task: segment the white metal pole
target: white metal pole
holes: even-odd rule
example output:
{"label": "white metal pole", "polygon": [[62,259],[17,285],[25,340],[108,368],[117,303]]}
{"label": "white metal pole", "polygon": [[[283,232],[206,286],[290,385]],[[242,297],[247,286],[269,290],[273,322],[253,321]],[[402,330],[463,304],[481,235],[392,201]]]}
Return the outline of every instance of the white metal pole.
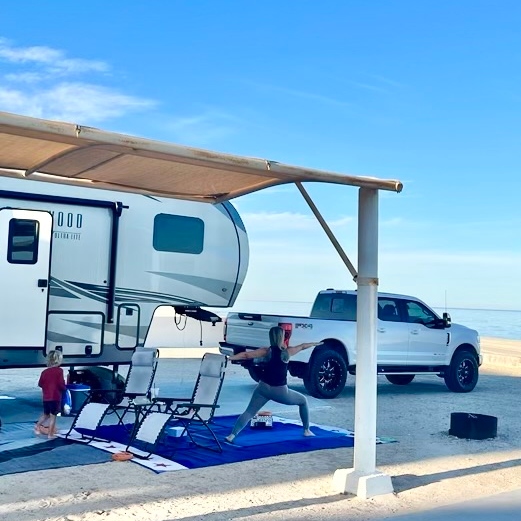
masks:
{"label": "white metal pole", "polygon": [[361,188],[359,194],[357,306],[357,343],[356,366],[354,469],[338,469],[335,473],[333,481],[335,489],[343,493],[352,493],[364,498],[393,492],[391,478],[376,470],[376,428],[377,406],[377,335],[378,249],[378,190]]}

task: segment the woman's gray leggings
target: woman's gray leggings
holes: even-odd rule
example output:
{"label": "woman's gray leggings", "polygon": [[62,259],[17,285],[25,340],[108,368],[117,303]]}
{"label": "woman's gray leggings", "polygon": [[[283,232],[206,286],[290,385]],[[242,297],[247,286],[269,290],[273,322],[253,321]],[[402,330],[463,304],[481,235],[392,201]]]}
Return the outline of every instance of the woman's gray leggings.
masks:
{"label": "woman's gray leggings", "polygon": [[309,429],[309,411],[306,397],[302,394],[293,390],[288,389],[287,385],[279,386],[271,386],[261,381],[256,388],[252,396],[249,404],[247,408],[237,420],[231,433],[235,436],[241,432],[241,431],[253,417],[267,402],[271,400],[284,405],[298,405],[301,419],[304,429]]}

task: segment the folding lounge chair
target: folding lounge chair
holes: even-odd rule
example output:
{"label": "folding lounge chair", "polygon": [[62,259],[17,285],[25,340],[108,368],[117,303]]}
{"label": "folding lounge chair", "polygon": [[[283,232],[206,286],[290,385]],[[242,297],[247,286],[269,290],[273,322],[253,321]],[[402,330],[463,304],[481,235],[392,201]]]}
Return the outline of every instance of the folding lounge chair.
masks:
{"label": "folding lounge chair", "polygon": [[[92,390],[88,398],[81,408],[66,437],[70,435],[73,430],[84,429],[95,431],[101,424],[107,414],[115,413],[119,424],[124,425],[124,417],[130,411],[134,411],[136,426],[140,418],[140,412],[144,407],[152,405],[150,398],[150,390],[154,379],[158,361],[159,351],[155,349],[140,348],[135,351],[132,357],[124,389],[120,394],[121,402],[113,403],[112,399],[116,390]],[[94,394],[98,400],[106,398],[104,404],[92,401]],[[94,435],[88,436],[82,434],[82,438],[94,439]]]}
{"label": "folding lounge chair", "polygon": [[[217,404],[224,379],[227,359],[224,355],[206,353],[202,359],[198,375],[191,398],[181,398],[161,397],[153,398],[151,403],[164,408],[163,413],[149,410],[137,426],[126,449],[139,457],[149,458],[163,437],[165,431],[171,420],[177,420],[182,426],[181,437],[186,433],[194,444],[200,447],[215,451],[222,452],[222,447],[211,427],[211,423],[215,412],[219,405]],[[203,444],[198,441],[201,437],[201,426],[211,437],[213,445]],[[149,448],[148,453],[141,450],[142,446]]]}

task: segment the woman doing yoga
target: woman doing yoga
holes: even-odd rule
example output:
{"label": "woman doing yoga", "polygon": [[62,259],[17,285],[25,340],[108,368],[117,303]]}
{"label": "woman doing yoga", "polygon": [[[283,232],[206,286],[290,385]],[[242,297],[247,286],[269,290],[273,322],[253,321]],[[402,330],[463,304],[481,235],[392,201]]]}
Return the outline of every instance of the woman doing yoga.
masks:
{"label": "woman doing yoga", "polygon": [[232,443],[236,437],[248,423],[261,409],[267,402],[271,400],[284,405],[298,405],[304,431],[304,436],[314,436],[309,427],[309,411],[306,397],[296,391],[288,389],[287,380],[288,364],[290,357],[305,349],[318,345],[320,343],[304,343],[291,347],[286,347],[284,343],[284,330],[277,326],[271,328],[269,332],[270,347],[243,352],[229,357],[230,360],[242,360],[258,358],[265,358],[264,369],[261,374],[259,383],[254,392],[247,408],[237,420],[230,435],[225,438],[228,442]]}

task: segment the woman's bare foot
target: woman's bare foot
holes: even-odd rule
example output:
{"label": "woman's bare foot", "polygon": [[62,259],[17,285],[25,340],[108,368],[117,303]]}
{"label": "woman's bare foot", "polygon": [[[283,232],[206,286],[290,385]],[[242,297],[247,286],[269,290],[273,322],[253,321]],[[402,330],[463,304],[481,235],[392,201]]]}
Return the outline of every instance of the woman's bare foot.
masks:
{"label": "woman's bare foot", "polygon": [[35,435],[39,435],[42,434],[42,433],[39,426],[37,424],[34,428],[34,433]]}
{"label": "woman's bare foot", "polygon": [[304,432],[304,436],[308,437],[315,436],[315,434],[309,429],[305,429]]}

